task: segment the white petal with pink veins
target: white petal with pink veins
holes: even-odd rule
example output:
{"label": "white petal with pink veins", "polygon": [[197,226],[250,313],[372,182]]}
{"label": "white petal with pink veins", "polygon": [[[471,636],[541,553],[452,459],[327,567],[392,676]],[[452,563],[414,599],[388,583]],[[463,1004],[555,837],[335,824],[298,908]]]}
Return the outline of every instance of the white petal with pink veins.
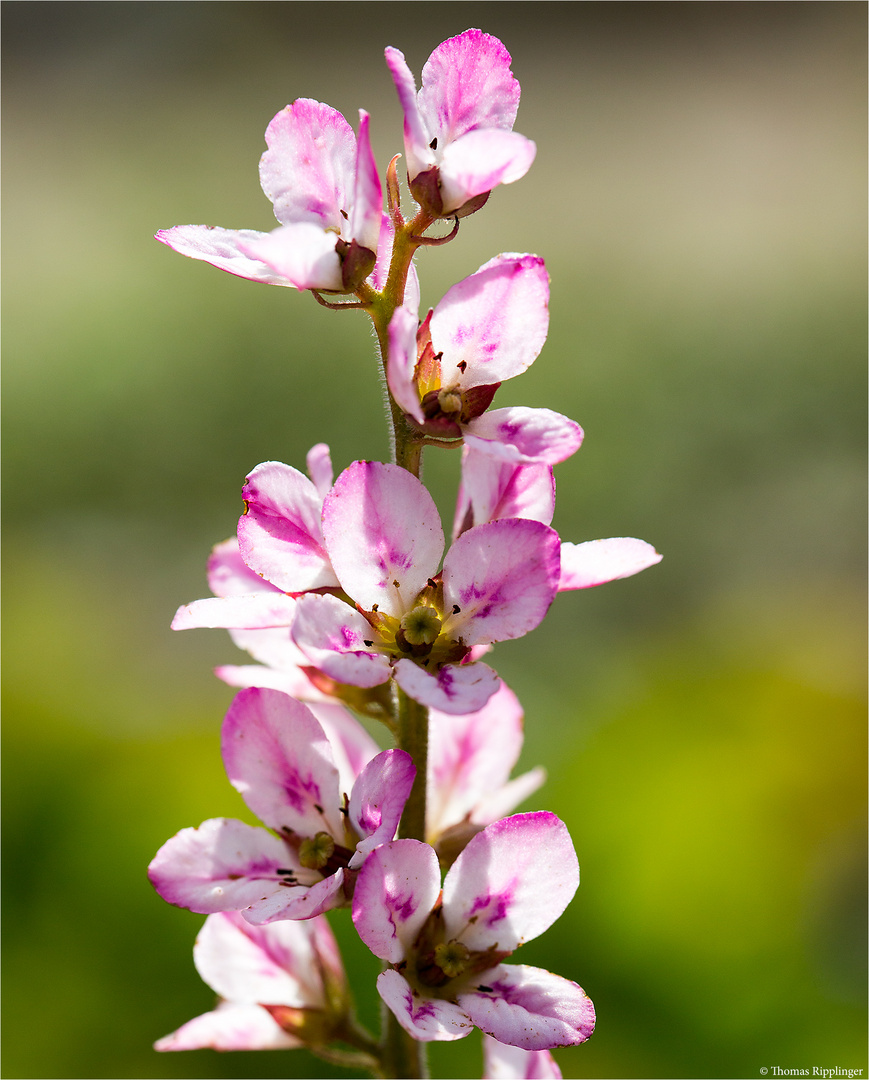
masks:
{"label": "white petal with pink veins", "polygon": [[498,1040],[528,1050],[540,1050],[583,1043],[592,1034],[595,1022],[594,1008],[589,998],[577,984],[541,969],[522,965],[501,965],[483,975],[490,992],[471,992],[458,995],[458,1002],[477,1026]]}
{"label": "white petal with pink veins", "polygon": [[648,542],[633,538],[611,538],[584,542],[579,544],[561,543],[561,574],[559,584],[559,591],[587,588],[631,576],[661,561],[662,557]]}
{"label": "white petal with pink veins", "polygon": [[571,840],[564,823],[547,811],[512,816],[490,825],[471,840],[447,874],[443,891],[443,912],[447,938],[459,936],[471,950],[483,950],[495,944],[500,951],[509,951],[544,932],[563,912],[578,886],[579,869]]}
{"label": "white petal with pink veins", "polygon": [[350,823],[361,838],[348,866],[356,870],[378,845],[393,840],[416,775],[416,770],[411,755],[399,749],[390,749],[378,754],[360,773],[350,797],[348,810]]}
{"label": "white petal with pink veins", "polygon": [[339,705],[308,703],[308,706],[328,737],[339,774],[339,789],[343,802],[343,793],[350,795],[357,778],[364,768],[380,751],[379,746],[348,710]]}
{"label": "white petal with pink veins", "polygon": [[202,225],[186,225],[158,231],[154,237],[182,255],[206,262],[228,273],[261,283],[295,288],[294,283],[257,258],[249,256],[243,248],[264,238],[270,234],[251,230],[232,230],[219,227]]}
{"label": "white petal with pink veins", "polygon": [[283,890],[277,869],[299,869],[298,864],[288,846],[264,829],[250,826],[231,819],[210,819],[197,828],[183,829],[163,845],[149,866],[148,875],[153,886],[167,902],[204,914],[244,908],[265,896]]}
{"label": "white petal with pink veins", "polygon": [[547,409],[538,409],[518,406],[489,411],[466,424],[464,430],[465,444],[504,462],[557,464],[569,457],[579,449],[583,440],[583,431],[579,425],[565,416]]}
{"label": "white petal with pink veins", "polygon": [[404,137],[408,176],[412,179],[420,172],[431,166],[435,160],[435,154],[429,145],[432,137],[429,133],[420,114],[414,77],[407,64],[404,55],[397,49],[390,46],[385,49],[386,62],[395,84],[404,115]]}
{"label": "white petal with pink veins", "polygon": [[551,466],[543,463],[520,463],[501,460],[471,445],[473,439],[463,447],[462,478],[457,501],[454,525],[454,539],[470,527],[490,521],[513,517],[535,519],[549,526],[554,515],[555,495],[555,482]]}
{"label": "white petal with pink veins", "polygon": [[239,550],[237,535],[214,546],[208,560],[207,571],[209,588],[218,597],[229,597],[255,592],[280,592],[276,588],[248,567],[244,561]]}
{"label": "white petal with pink veins", "polygon": [[277,831],[287,828],[308,838],[323,830],[338,839],[343,836],[338,778],[330,744],[322,728],[307,707],[285,694],[270,689],[250,688],[239,692],[228,710],[221,731],[222,756],[230,782],[241,794],[249,808],[266,824]]}
{"label": "white petal with pink veins", "polygon": [[453,1041],[467,1036],[473,1029],[473,1025],[461,1008],[454,1003],[446,1000],[416,995],[399,971],[387,970],[378,977],[377,988],[383,1000],[407,1032],[417,1041]]}
{"label": "white petal with pink veins", "polygon": [[257,1004],[240,1004],[229,1002],[221,1002],[216,1009],[197,1017],[185,1024],[175,1032],[157,1041],[154,1045],[156,1051],[177,1051],[210,1048],[221,1051],[242,1050],[270,1050],[298,1048],[303,1045],[301,1041],[287,1034],[277,1023],[266,1010]]}
{"label": "white petal with pink veins", "polygon": [[543,260],[533,255],[504,254],[489,261],[476,272],[450,288],[435,308],[431,321],[432,344],[436,353],[443,352],[442,382],[445,387],[460,385],[463,389],[500,382],[526,370],[538,355],[546,339],[549,321],[548,307],[549,283]]}
{"label": "white petal with pink veins", "polygon": [[300,598],[291,632],[295,642],[312,664],[338,682],[369,688],[387,681],[391,675],[391,667],[386,656],[368,651],[365,641],[372,641],[376,636],[367,620],[357,611],[333,596],[309,594]]}
{"label": "white petal with pink veins", "polygon": [[240,553],[249,567],[283,591],[298,592],[338,584],[324,548],[320,522],[322,499],[312,481],[297,470],[280,462],[264,462],[252,470],[241,489],[246,509],[239,521],[238,534]]}
{"label": "white petal with pink veins", "polygon": [[177,630],[196,628],[263,629],[290,626],[296,613],[296,600],[274,590],[231,596],[205,598],[180,607],[174,617],[170,628]]}
{"label": "white petal with pink veins", "polygon": [[256,925],[268,924],[282,920],[307,920],[344,905],[346,901],[345,891],[346,871],[340,867],[335,873],[305,888],[288,887],[272,891],[242,911],[245,920]]}
{"label": "white petal with pink veins", "polygon": [[518,133],[494,129],[483,129],[470,132],[446,146],[440,161],[440,181],[444,215],[459,208],[471,198],[489,191],[500,184],[509,184],[523,177],[529,170],[536,155],[536,144]]}
{"label": "white petal with pink veins", "polygon": [[354,924],[362,940],[375,955],[394,964],[402,961],[411,949],[418,934],[436,902],[440,889],[440,873],[437,856],[431,847],[415,840],[405,839],[383,844],[372,852],[359,871],[354,892],[352,914]]}
{"label": "white petal with pink veins", "polygon": [[368,113],[359,110],[360,122],[356,161],[353,204],[348,229],[342,233],[346,238],[353,239],[364,248],[377,253],[382,216],[382,192],[379,175],[370,142]]}
{"label": "white petal with pink veins", "polygon": [[445,611],[454,611],[444,620],[443,631],[453,637],[462,639],[466,645],[484,644],[520,637],[538,625],[545,615],[557,590],[560,562],[560,544],[557,533],[546,525],[530,519],[505,519],[476,526],[462,534],[449,550],[444,562],[443,574]]}
{"label": "white petal with pink veins", "polygon": [[477,662],[466,664],[446,664],[433,674],[428,672],[409,659],[402,658],[394,666],[394,677],[401,689],[416,701],[445,713],[458,714],[473,712],[481,709],[498,688],[500,681],[497,675],[488,665]]}
{"label": "white petal with pink veins", "polygon": [[341,113],[326,104],[301,97],[277,113],[268,126],[265,137],[268,148],[260,160],[260,178],[263,190],[274,206],[275,215],[280,223],[303,222],[316,223],[321,233],[326,228],[340,230],[346,223],[340,211],[350,212],[358,145],[353,130]]}
{"label": "white petal with pink veins", "polygon": [[562,1080],[562,1073],[549,1050],[529,1051],[502,1043],[487,1035],[483,1035],[484,1075],[488,1080]]}
{"label": "white petal with pink veins", "polygon": [[320,289],[330,291],[343,291],[343,284],[340,259],[336,250],[337,236],[333,231],[326,232],[318,225],[303,221],[282,225],[271,232],[239,243],[240,250],[251,258],[262,262],[276,274],[290,282],[298,289]]}
{"label": "white petal with pink veins", "polygon": [[431,496],[419,480],[399,466],[358,460],[340,475],[324,502],[322,524],[326,547],[334,569],[343,588],[364,609],[371,612],[377,604],[382,612],[399,616],[409,608],[430,577],[438,571],[444,540],[438,512]]}

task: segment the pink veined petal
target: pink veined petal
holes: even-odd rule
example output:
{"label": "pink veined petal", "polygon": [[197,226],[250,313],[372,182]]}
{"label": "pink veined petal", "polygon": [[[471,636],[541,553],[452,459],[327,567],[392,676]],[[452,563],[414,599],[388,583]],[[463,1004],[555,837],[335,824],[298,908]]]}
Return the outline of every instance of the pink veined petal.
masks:
{"label": "pink veined petal", "polygon": [[415,940],[438,898],[440,887],[440,873],[437,856],[431,847],[415,840],[403,839],[383,844],[370,854],[359,871],[353,896],[352,919],[359,935],[375,956],[394,964],[401,962],[412,948]]}
{"label": "pink veined petal", "polygon": [[282,890],[277,868],[298,869],[288,846],[267,831],[230,819],[209,819],[198,828],[185,828],[161,847],[148,869],[149,879],[164,901],[203,914],[245,908],[263,895]]}
{"label": "pink veined petal", "polygon": [[432,497],[418,479],[399,466],[375,462],[357,461],[350,465],[337,479],[323,506],[322,525],[326,548],[336,574],[343,588],[364,610],[371,611],[377,604],[383,613],[400,616],[410,608],[430,577],[438,571],[444,540],[438,512]]}
{"label": "pink veined petal", "polygon": [[393,839],[416,775],[416,770],[411,755],[399,749],[391,749],[382,752],[370,761],[361,772],[351,793],[348,810],[350,822],[361,839],[349,864],[350,869],[357,869],[371,851],[379,845]]}
{"label": "pink veined petal", "polygon": [[471,821],[481,826],[487,825],[511,813],[522,802],[541,787],[546,779],[546,771],[541,767],[537,767],[510,781],[479,802],[471,813]]}
{"label": "pink veined petal", "polygon": [[260,629],[282,627],[289,627],[295,615],[296,600],[277,591],[263,591],[231,596],[205,598],[180,607],[174,617],[170,628],[177,630],[197,628]]}
{"label": "pink veined petal", "polygon": [[381,997],[406,1031],[417,1041],[453,1041],[467,1036],[474,1029],[461,1007],[447,1000],[415,994],[410,985],[398,971],[388,970],[381,973],[377,981],[377,988]]}
{"label": "pink veined petal", "polygon": [[293,222],[281,226],[271,232],[240,243],[240,250],[251,258],[261,261],[276,274],[290,282],[300,290],[313,289],[333,291],[343,291],[343,285],[340,260],[336,250],[337,235],[309,222]]}
{"label": "pink veined petal", "polygon": [[239,688],[256,687],[273,689],[289,695],[309,705],[334,701],[315,688],[306,675],[298,668],[278,669],[258,664],[254,665],[220,665],[214,669],[215,675],[229,686]]}
{"label": "pink veined petal", "polygon": [[483,1039],[484,1067],[484,1079],[489,1080],[562,1080],[562,1073],[549,1050],[527,1051],[517,1047],[504,1044],[489,1036],[484,1034]]}
{"label": "pink veined petal", "polygon": [[414,378],[414,372],[417,360],[417,338],[418,318],[415,310],[400,306],[395,312],[389,325],[389,337],[390,347],[387,376],[388,386],[393,398],[403,411],[418,422],[423,424],[425,418]]}
{"label": "pink veined petal", "polygon": [[577,984],[541,969],[522,965],[501,965],[485,973],[485,980],[492,992],[471,992],[458,995],[458,1002],[478,1027],[501,1042],[533,1051],[578,1044],[587,1040],[593,1032],[595,1021],[594,1007],[584,991]]}
{"label": "pink veined petal", "polygon": [[287,1034],[263,1007],[257,1004],[241,1004],[230,1002],[221,1002],[216,1009],[193,1019],[171,1034],[155,1042],[154,1049],[158,1051],[177,1051],[210,1048],[221,1051],[294,1049],[303,1046],[300,1040]]}
{"label": "pink veined petal", "polygon": [[461,638],[468,645],[484,644],[520,637],[538,625],[545,615],[556,593],[560,569],[560,543],[556,532],[542,523],[527,519],[505,519],[473,527],[461,535],[448,551],[443,568],[444,598],[445,610],[460,609],[444,621],[443,632]]}
{"label": "pink veined petal", "polygon": [[242,911],[243,917],[253,925],[262,925],[284,920],[308,920],[346,904],[345,886],[347,882],[345,869],[339,868],[335,873],[307,887],[288,887],[270,892]]}
{"label": "pink veined petal", "polygon": [[448,714],[461,714],[474,712],[482,708],[497,690],[500,683],[498,676],[488,665],[477,662],[466,664],[446,664],[433,674],[426,671],[409,659],[402,658],[394,666],[394,678],[403,691],[420,703]]}
{"label": "pink veined petal", "polygon": [[500,40],[477,29],[470,29],[443,42],[432,52],[422,71],[422,84],[418,97],[419,109],[429,133],[439,135],[440,148],[474,128],[500,128],[509,131],[515,121],[520,95],[520,88],[510,69],[511,57]]}
{"label": "pink veined petal", "polygon": [[287,921],[263,928],[254,927],[237,912],[223,912],[209,916],[197,937],[193,952],[195,965],[202,979],[221,997],[234,1002],[278,1004],[299,1008],[324,1006],[324,990],[318,968],[311,923]]}
{"label": "pink veined petal", "polygon": [[356,138],[352,129],[340,112],[316,100],[300,98],[281,110],[268,125],[265,136],[268,148],[260,160],[260,178],[263,190],[274,206],[275,217],[283,224],[303,222],[315,223],[320,229],[331,228],[340,233],[346,222],[339,211],[349,211],[349,200],[352,195],[356,164]]}
{"label": "pink veined petal", "polygon": [[461,821],[485,798],[503,787],[521,752],[523,711],[516,695],[502,682],[497,691],[479,711],[463,715],[451,715],[432,710],[429,719],[430,733],[428,763],[427,832],[434,835]]}
{"label": "pink veined petal", "polygon": [[515,132],[492,129],[477,129],[446,145],[441,158],[439,175],[444,214],[459,208],[470,199],[489,191],[500,184],[508,184],[522,178],[529,170],[536,155],[536,143]]}
{"label": "pink veined petal", "polygon": [[467,444],[463,447],[462,478],[455,512],[453,540],[469,528],[490,521],[513,517],[537,520],[550,525],[554,514],[555,496],[555,483],[552,467],[542,463],[525,464],[502,461]]}
{"label": "pink veined petal", "polygon": [[240,552],[246,563],[257,573],[285,592],[299,592],[339,584],[324,547],[320,522],[322,499],[312,481],[297,470],[280,462],[265,462],[255,467],[246,479],[242,492],[246,510],[239,520],[238,535]]}
{"label": "pink veined petal", "polygon": [[369,651],[364,640],[373,640],[375,635],[368,621],[357,611],[333,596],[310,594],[299,598],[296,617],[291,630],[293,639],[312,665],[339,682],[366,688],[382,684],[391,677],[390,663],[385,656]]}
{"label": "pink veined petal", "polygon": [[154,237],[182,255],[206,262],[228,273],[257,282],[294,288],[294,283],[258,259],[242,251],[241,245],[247,245],[269,235],[253,230],[233,230],[203,225],[186,225],[158,231]]}
{"label": "pink veined petal", "polygon": [[583,431],[579,425],[565,416],[547,409],[537,409],[517,406],[489,411],[465,425],[464,434],[466,445],[502,461],[516,463],[542,463],[553,465],[565,460],[578,450],[583,441]]}
{"label": "pink veined petal", "polygon": [[579,544],[561,543],[561,574],[558,589],[562,591],[586,588],[631,576],[661,561],[662,557],[648,542],[633,538],[612,538],[584,542]]}
{"label": "pink veined petal", "polygon": [[473,837],[447,874],[443,890],[443,913],[447,939],[459,935],[470,950],[483,950],[497,943],[500,951],[512,950],[542,933],[562,914],[578,886],[579,868],[571,840],[564,823],[548,811],[515,815],[494,823]]}
{"label": "pink veined petal", "polygon": [[207,563],[207,572],[209,588],[218,597],[238,596],[254,592],[279,592],[279,590],[249,568],[244,561],[239,550],[237,536],[233,536],[213,547]]}
{"label": "pink veined petal", "polygon": [[333,469],[328,445],[324,443],[318,443],[309,450],[306,456],[306,464],[309,475],[321,500],[325,497],[333,483]]}
{"label": "pink veined petal", "polygon": [[379,175],[370,142],[369,123],[369,113],[359,110],[360,122],[356,161],[353,205],[349,225],[349,238],[371,251],[376,252],[378,247],[382,216],[382,191]]}
{"label": "pink veined petal", "polygon": [[241,794],[249,808],[267,825],[279,832],[284,828],[308,837],[324,830],[337,839],[343,837],[338,778],[330,744],[322,728],[308,708],[285,694],[270,689],[250,688],[241,691],[230,706],[221,729],[221,748],[224,764],[231,783]]}
{"label": "pink veined petal", "polygon": [[433,165],[437,157],[429,145],[431,137],[420,114],[415,81],[402,52],[391,46],[385,49],[386,62],[392,76],[404,114],[404,138],[408,177],[412,180],[422,171]]}
{"label": "pink veined petal", "polygon": [[342,801],[345,793],[349,796],[359,775],[365,767],[380,751],[379,746],[347,709],[337,704],[309,704],[310,710],[321,725],[329,740],[339,776],[339,790]]}
{"label": "pink veined petal", "polygon": [[460,385],[463,389],[505,381],[525,371],[540,353],[548,332],[549,279],[542,259],[534,255],[502,254],[482,266],[478,271],[451,287],[434,309],[431,321],[432,344],[435,352],[443,352],[442,382],[445,387]]}

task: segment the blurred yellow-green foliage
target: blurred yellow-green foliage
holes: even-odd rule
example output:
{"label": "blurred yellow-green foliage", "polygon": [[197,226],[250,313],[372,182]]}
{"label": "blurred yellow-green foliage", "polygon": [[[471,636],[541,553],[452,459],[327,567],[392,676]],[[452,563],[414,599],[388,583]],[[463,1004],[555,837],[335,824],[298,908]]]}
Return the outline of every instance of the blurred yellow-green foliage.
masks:
{"label": "blurred yellow-green foliage", "polygon": [[[206,593],[203,564],[211,544],[233,533],[245,472],[265,458],[300,465],[313,442],[329,441],[337,466],[388,453],[371,334],[359,313],[327,314],[307,296],[251,284],[175,255],[150,238],[157,228],[190,222],[267,229],[274,223],[255,171],[270,116],[299,95],[326,100],[352,119],[366,107],[381,168],[401,146],[400,114],[381,50],[400,46],[417,72],[436,43],[475,24],[505,40],[524,91],[517,129],[538,143],[534,169],[462,224],[457,242],[419,257],[425,302],[501,250],[542,253],[552,274],[551,338],[532,371],[502,388],[497,401],[553,407],[581,421],[587,433],[581,453],[558,469],[557,527],[566,539],[642,535],[666,555],[662,564],[634,579],[558,599],[546,623],[527,639],[499,646],[493,661],[526,705],[525,766],[546,763],[550,783],[527,806],[555,810],[570,826],[584,880],[564,918],[518,957],[582,982],[597,1004],[600,1025],[589,1045],[556,1053],[566,1077],[757,1077],[764,1068],[866,1067],[863,571],[865,3],[476,3],[7,3],[3,6],[5,186],[5,1077],[333,1077],[336,1072],[304,1053],[156,1055],[150,1043],[212,1004],[189,959],[200,917],[168,907],[149,889],[144,867],[166,837],[207,817],[246,813],[221,771],[217,730],[231,694],[210,668],[239,658],[223,632],[169,633],[174,607]],[[372,962],[341,911],[335,917],[366,1019],[376,1019]],[[480,1076],[479,1041],[434,1047],[436,1077]],[[446,515],[455,485],[456,456],[431,453],[426,472]]]}

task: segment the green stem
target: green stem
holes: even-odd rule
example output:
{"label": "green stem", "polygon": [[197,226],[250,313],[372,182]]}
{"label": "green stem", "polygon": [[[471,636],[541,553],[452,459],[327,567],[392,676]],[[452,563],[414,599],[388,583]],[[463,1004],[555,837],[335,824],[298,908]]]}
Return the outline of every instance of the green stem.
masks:
{"label": "green stem", "polygon": [[429,1075],[427,1056],[427,1044],[415,1040],[402,1028],[397,1019],[388,1007],[382,1004],[383,1036],[380,1071],[375,1075],[392,1080],[427,1080]]}
{"label": "green stem", "polygon": [[428,709],[411,698],[396,685],[398,732],[398,746],[412,756],[416,771],[416,778],[401,819],[400,837],[425,841],[427,752],[428,748]]}

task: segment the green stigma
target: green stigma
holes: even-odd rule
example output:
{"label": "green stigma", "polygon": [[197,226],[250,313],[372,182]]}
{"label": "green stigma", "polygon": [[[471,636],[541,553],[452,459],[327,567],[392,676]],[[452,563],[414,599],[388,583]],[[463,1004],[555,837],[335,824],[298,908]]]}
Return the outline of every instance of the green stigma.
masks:
{"label": "green stigma", "polygon": [[437,945],[434,951],[434,959],[436,964],[447,977],[454,978],[462,974],[465,970],[467,962],[470,957],[470,952],[466,945],[456,939],[448,942]]}
{"label": "green stigma", "polygon": [[301,844],[299,850],[299,860],[302,866],[308,869],[319,870],[326,866],[335,849],[335,842],[329,834],[321,831],[312,838],[305,839]]}
{"label": "green stigma", "polygon": [[442,624],[437,612],[433,608],[426,606],[419,606],[404,615],[401,620],[400,626],[406,640],[410,646],[430,645],[434,644],[441,632]]}
{"label": "green stigma", "polygon": [[451,415],[461,413],[463,406],[463,401],[460,391],[449,389],[441,389],[438,393],[437,398],[438,404],[442,412],[447,415]]}

